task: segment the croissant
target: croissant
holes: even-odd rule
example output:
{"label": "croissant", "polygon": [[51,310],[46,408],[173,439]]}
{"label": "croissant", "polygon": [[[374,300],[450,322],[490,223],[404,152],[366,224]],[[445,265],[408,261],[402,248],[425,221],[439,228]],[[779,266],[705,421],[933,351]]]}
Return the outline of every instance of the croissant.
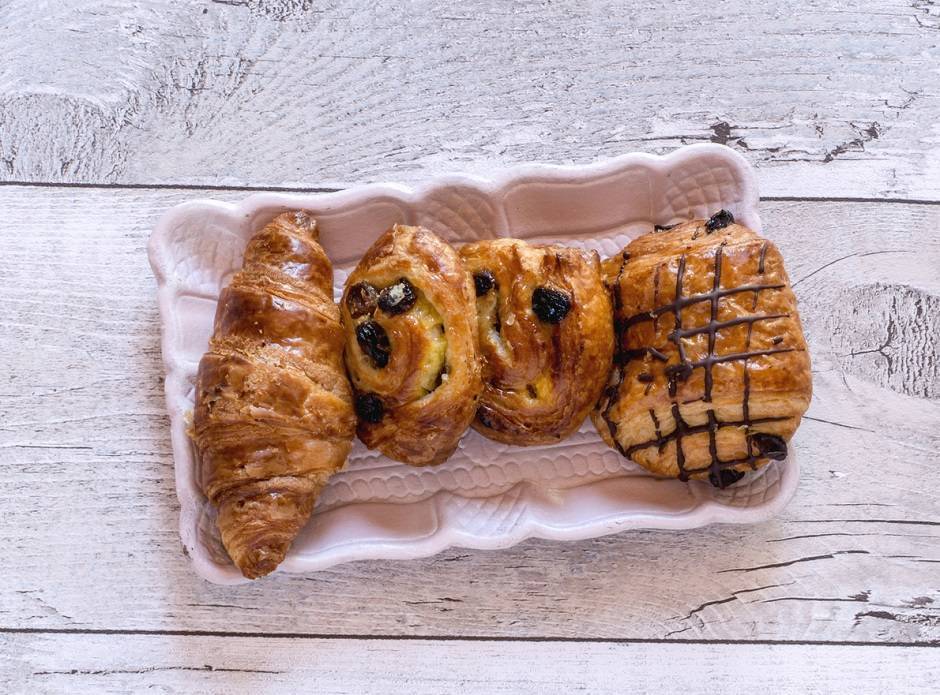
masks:
{"label": "croissant", "polygon": [[459,253],[473,276],[477,297],[478,331],[483,361],[484,389],[473,427],[485,436],[506,444],[533,445],[558,441],[576,431],[599,398],[610,370],[614,339],[610,301],[601,279],[599,255],[559,246],[535,246],[512,238],[469,243]]}
{"label": "croissant", "polygon": [[337,307],[332,300],[332,266],[319,243],[315,221],[302,212],[280,214],[248,242],[243,265],[220,295],[210,346],[199,364],[192,435],[201,460],[203,491],[218,511],[217,522],[225,549],[246,578],[257,578],[272,572],[284,558],[293,540],[308,520],[318,496],[330,476],[345,464],[356,425],[350,388],[341,359],[343,336]]}
{"label": "croissant", "polygon": [[472,281],[453,248],[425,228],[396,225],[375,241],[347,280],[341,306],[341,314],[346,333],[345,360],[356,393],[355,406],[359,420],[357,434],[367,447],[381,451],[386,456],[413,465],[439,464],[451,454],[473,418],[481,388]]}
{"label": "croissant", "polygon": [[707,479],[719,489],[738,482],[748,471],[786,457],[788,444],[811,400],[810,363],[795,300],[779,251],[774,245],[740,224],[724,209],[707,220],[695,220],[640,237],[629,244],[620,256],[605,261],[606,280],[613,296],[618,356],[608,385],[593,418],[602,437],[625,456],[659,475],[688,479]]}

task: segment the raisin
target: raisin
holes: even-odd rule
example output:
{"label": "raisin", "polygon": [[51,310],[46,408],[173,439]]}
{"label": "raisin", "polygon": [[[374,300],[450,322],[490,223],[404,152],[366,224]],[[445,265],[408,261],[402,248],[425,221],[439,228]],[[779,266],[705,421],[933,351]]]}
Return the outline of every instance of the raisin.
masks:
{"label": "raisin", "polygon": [[709,218],[705,225],[707,233],[711,233],[718,230],[726,227],[735,222],[734,218],[731,212],[725,209],[721,209]]}
{"label": "raisin", "polygon": [[532,309],[539,319],[547,323],[556,324],[562,321],[571,310],[571,299],[567,293],[554,289],[545,287],[537,287],[532,296]]}
{"label": "raisin", "polygon": [[355,408],[357,414],[360,419],[373,424],[380,422],[384,415],[384,405],[382,399],[377,395],[373,393],[361,393],[356,395]]}
{"label": "raisin", "polygon": [[386,313],[390,315],[395,315],[403,313],[409,310],[415,303],[417,298],[414,288],[407,279],[401,278],[398,282],[383,289],[380,293],[378,299],[378,306]]}
{"label": "raisin", "polygon": [[371,315],[375,310],[377,304],[378,292],[374,286],[367,282],[360,282],[350,288],[347,293],[346,304],[352,318],[358,318],[367,314]]}
{"label": "raisin", "polygon": [[640,373],[637,377],[638,381],[642,383],[653,383],[654,379],[653,375],[649,373]]}
{"label": "raisin", "polygon": [[709,473],[709,481],[715,488],[723,489],[732,485],[740,480],[744,477],[745,473],[732,469],[722,469],[717,476],[714,472]]}
{"label": "raisin", "polygon": [[369,356],[376,367],[383,368],[388,365],[391,349],[387,334],[379,323],[370,320],[359,324],[356,329],[356,337],[361,350]]}
{"label": "raisin", "polygon": [[473,275],[476,295],[478,297],[486,295],[497,284],[494,275],[487,269]]}
{"label": "raisin", "polygon": [[765,433],[758,433],[753,435],[752,440],[760,452],[762,456],[774,460],[782,460],[786,458],[787,454],[787,443],[781,436]]}

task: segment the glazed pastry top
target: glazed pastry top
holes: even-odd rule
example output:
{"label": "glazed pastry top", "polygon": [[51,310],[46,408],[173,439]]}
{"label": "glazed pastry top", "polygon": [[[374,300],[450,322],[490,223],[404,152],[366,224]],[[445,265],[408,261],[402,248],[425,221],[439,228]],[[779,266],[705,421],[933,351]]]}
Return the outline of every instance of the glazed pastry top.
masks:
{"label": "glazed pastry top", "polygon": [[473,415],[480,389],[480,367],[477,354],[472,281],[453,249],[425,228],[396,225],[375,242],[348,279],[341,304],[342,319],[346,332],[345,356],[347,368],[357,394],[358,434],[367,446],[379,449],[388,456],[416,465],[439,463],[449,456]]}
{"label": "glazed pastry top", "polygon": [[773,244],[720,213],[709,220],[696,220],[635,239],[620,256],[605,261],[605,272],[613,297],[618,344],[617,364],[595,420],[602,435],[625,455],[659,473],[684,479],[708,477],[721,486],[740,478],[738,474],[786,455],[786,444],[810,401],[811,383],[809,360],[793,294],[778,250]]}
{"label": "glazed pastry top", "polygon": [[525,445],[558,441],[575,431],[589,412],[604,385],[613,350],[613,330],[609,299],[603,286],[598,255],[560,246],[535,246],[516,239],[499,239],[466,245],[459,251],[475,281],[478,329],[483,367],[484,390],[474,427],[488,437],[510,444]]}

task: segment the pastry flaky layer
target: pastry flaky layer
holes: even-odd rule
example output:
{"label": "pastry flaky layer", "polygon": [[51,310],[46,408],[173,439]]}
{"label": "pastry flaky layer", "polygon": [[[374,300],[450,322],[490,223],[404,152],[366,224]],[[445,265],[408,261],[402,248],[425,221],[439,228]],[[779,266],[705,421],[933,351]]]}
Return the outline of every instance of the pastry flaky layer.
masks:
{"label": "pastry flaky layer", "polygon": [[316,223],[302,211],[280,214],[248,242],[243,265],[220,295],[212,339],[198,369],[193,434],[201,463],[201,487],[218,510],[217,521],[224,547],[246,578],[255,578],[271,573],[284,558],[292,542],[311,515],[316,499],[330,475],[343,467],[356,429],[352,395],[342,360],[343,335],[338,310],[332,299],[332,267],[318,240]]}
{"label": "pastry flaky layer", "polygon": [[357,434],[367,447],[381,451],[386,456],[413,465],[440,464],[451,454],[474,416],[481,389],[480,363],[478,357],[473,282],[454,249],[427,229],[397,224],[376,240],[347,280],[340,306],[345,332],[345,361],[356,395],[356,411],[359,417]]}
{"label": "pastry flaky layer", "polygon": [[514,239],[497,239],[465,245],[459,253],[474,278],[484,389],[473,427],[491,439],[514,445],[533,445],[558,441],[576,431],[599,397],[610,369],[614,340],[610,300],[602,282],[598,254],[557,246],[538,246]]}
{"label": "pastry flaky layer", "polygon": [[811,399],[810,363],[794,297],[780,254],[773,244],[733,221],[731,214],[723,210],[708,220],[695,220],[635,239],[620,256],[605,260],[605,274],[614,308],[617,343],[615,362],[608,385],[593,416],[601,436],[624,455],[657,474],[684,479],[709,479],[717,488],[733,484],[749,471],[786,456],[787,445]]}

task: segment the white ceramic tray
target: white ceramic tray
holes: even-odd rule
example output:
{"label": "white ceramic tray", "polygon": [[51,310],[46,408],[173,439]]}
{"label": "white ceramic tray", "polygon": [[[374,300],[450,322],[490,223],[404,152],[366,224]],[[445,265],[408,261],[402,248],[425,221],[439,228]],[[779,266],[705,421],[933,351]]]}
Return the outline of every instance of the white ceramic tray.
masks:
{"label": "white ceramic tray", "polygon": [[[240,264],[247,239],[278,212],[301,208],[313,212],[321,229],[321,241],[335,264],[335,294],[338,299],[345,277],[374,239],[395,222],[424,225],[453,243],[503,236],[554,242],[614,254],[632,238],[658,225],[711,214],[723,207],[731,210],[737,219],[759,232],[758,196],[753,174],[744,159],[724,146],[702,144],[683,148],[662,157],[632,153],[593,165],[573,167],[523,165],[487,178],[448,175],[419,188],[396,185],[366,185],[331,194],[256,194],[235,205],[202,199],[174,207],[161,219],[150,240],[150,260],[158,281],[167,398],[181,512],[181,539],[200,576],[218,584],[244,581],[221,547],[210,506],[198,488],[199,466],[185,428],[193,405],[193,383],[199,359],[207,346],[219,292]],[[313,518],[295,542],[279,571],[306,572],[360,559],[405,559],[429,556],[453,546],[490,549],[508,547],[530,537],[575,541],[634,528],[686,529],[714,522],[749,523],[765,520],[781,509],[793,494],[799,477],[795,458],[771,464],[727,490],[718,490],[706,483],[656,479],[602,444],[589,419],[571,439],[551,446],[520,448],[494,443],[470,430],[449,462],[434,468],[412,468],[368,451],[357,441],[346,468],[334,477],[320,499]]]}

